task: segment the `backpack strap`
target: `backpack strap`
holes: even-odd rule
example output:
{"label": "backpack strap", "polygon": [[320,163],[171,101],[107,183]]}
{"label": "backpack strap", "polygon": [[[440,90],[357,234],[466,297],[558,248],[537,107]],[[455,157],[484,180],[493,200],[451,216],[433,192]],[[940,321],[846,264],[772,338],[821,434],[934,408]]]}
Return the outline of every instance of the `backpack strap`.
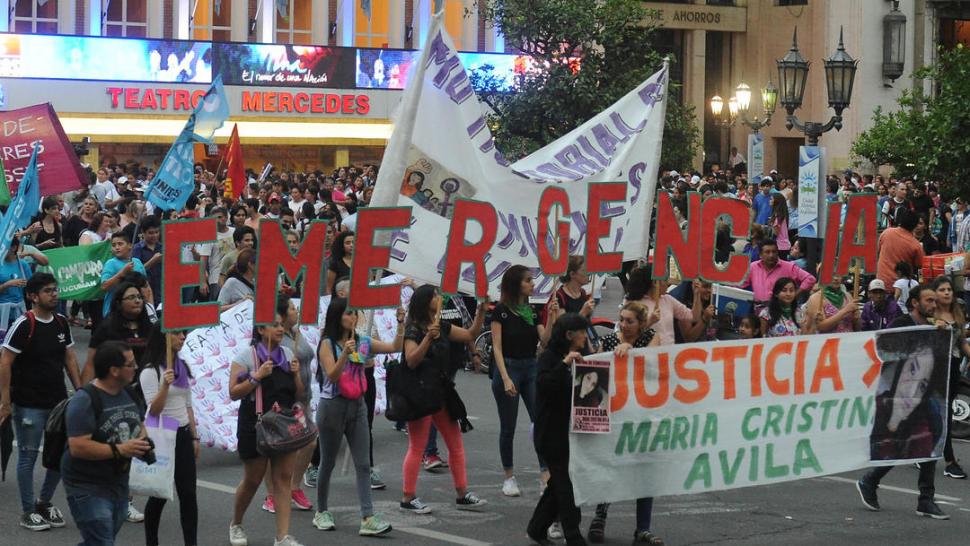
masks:
{"label": "backpack strap", "polygon": [[91,405],[96,423],[103,411],[103,401],[98,388],[93,385],[93,383],[87,383],[80,388],[86,392],[91,400]]}
{"label": "backpack strap", "polygon": [[[257,420],[261,420],[261,417],[263,413],[263,405],[262,388],[261,384],[257,383],[256,396],[256,410]],[[254,366],[254,370],[258,368],[259,364],[257,351],[255,346],[252,346],[253,358]]]}
{"label": "backpack strap", "polygon": [[36,324],[36,318],[32,310],[26,312],[25,315],[29,324],[29,330],[28,335],[27,342],[28,346],[35,332]]}

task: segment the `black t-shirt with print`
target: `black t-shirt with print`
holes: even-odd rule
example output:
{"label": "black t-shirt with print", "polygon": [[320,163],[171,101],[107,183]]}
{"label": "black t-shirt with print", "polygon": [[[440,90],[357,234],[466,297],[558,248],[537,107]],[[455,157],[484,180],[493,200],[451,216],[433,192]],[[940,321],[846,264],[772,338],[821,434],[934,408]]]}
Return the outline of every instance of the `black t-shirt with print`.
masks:
{"label": "black t-shirt with print", "polygon": [[98,327],[90,339],[89,348],[95,349],[106,341],[123,341],[130,346],[137,362],[141,365],[143,356],[152,327],[150,320],[138,321],[137,328],[129,328],[124,320],[117,315],[109,315]]}
{"label": "black t-shirt with print", "polygon": [[15,354],[11,374],[11,398],[14,404],[24,407],[44,409],[51,409],[67,397],[64,379],[66,352],[74,343],[66,317],[59,315],[46,321],[34,317],[32,337],[30,332],[31,326],[31,319],[25,314],[17,319],[11,327],[3,344],[4,348]]}
{"label": "black t-shirt with print", "polygon": [[[538,330],[535,324],[531,325],[504,304],[500,303],[495,306],[493,320],[501,324],[502,330],[501,341],[503,358],[536,358],[539,339]],[[538,317],[530,307],[534,317],[533,322],[537,321]]]}

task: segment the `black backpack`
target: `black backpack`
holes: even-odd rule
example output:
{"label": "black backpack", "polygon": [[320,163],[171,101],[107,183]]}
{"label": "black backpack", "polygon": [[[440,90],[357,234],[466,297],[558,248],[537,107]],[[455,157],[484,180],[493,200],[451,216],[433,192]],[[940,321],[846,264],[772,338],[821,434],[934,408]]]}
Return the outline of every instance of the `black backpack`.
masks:
{"label": "black backpack", "polygon": [[[66,408],[71,398],[67,398],[55,406],[49,415],[45,425],[44,432],[42,463],[45,469],[60,471],[62,457],[67,445],[66,418]],[[96,423],[100,417],[103,410],[103,403],[97,388],[91,384],[87,384],[78,389],[86,391],[91,400],[92,409]]]}

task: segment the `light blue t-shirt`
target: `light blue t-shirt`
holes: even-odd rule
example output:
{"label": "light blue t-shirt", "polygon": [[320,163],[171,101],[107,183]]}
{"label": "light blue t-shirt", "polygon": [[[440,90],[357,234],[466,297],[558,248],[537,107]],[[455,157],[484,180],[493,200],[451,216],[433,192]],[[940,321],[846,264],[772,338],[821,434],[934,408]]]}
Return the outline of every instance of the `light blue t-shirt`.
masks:
{"label": "light blue t-shirt", "polygon": [[[363,364],[374,358],[371,349],[372,339],[367,336],[359,336],[357,340],[357,351],[361,357],[359,362],[354,359],[348,360],[348,365],[352,362]],[[339,386],[329,380],[322,362],[320,364],[320,373],[322,377],[321,394],[321,398],[326,399],[332,399],[339,395]],[[320,343],[326,343],[330,345],[334,353],[335,360],[340,358],[342,350],[341,345],[332,343],[329,338],[323,337]]]}
{"label": "light blue t-shirt", "polygon": [[[124,268],[127,262],[113,257],[104,264],[101,279],[102,283],[111,278]],[[111,304],[114,295],[115,287],[105,293],[103,308],[103,316],[107,316],[110,312]],[[134,264],[133,270],[141,274],[147,278],[147,272],[141,260],[135,258],[130,259]]]}
{"label": "light blue t-shirt", "polygon": [[[0,284],[15,279],[29,279],[32,273],[30,265],[24,260],[19,258],[14,261],[0,261]],[[0,303],[24,303],[24,288],[20,287],[9,287],[0,293]]]}

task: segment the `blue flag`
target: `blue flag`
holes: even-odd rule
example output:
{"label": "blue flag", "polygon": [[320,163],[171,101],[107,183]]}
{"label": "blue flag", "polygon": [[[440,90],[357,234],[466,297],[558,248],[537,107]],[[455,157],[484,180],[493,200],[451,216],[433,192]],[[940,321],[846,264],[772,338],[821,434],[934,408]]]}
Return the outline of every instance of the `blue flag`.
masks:
{"label": "blue flag", "polygon": [[219,74],[203,98],[196,107],[177,139],[166,155],[155,177],[146,190],[146,199],[162,210],[181,210],[195,188],[194,173],[194,144],[198,142],[211,145],[214,133],[222,126],[229,116],[228,101]]}
{"label": "blue flag", "polygon": [[38,147],[35,146],[23,178],[20,183],[17,194],[0,221],[0,258],[5,257],[10,247],[11,242],[16,232],[29,225],[33,217],[39,211],[41,201],[37,162]]}

